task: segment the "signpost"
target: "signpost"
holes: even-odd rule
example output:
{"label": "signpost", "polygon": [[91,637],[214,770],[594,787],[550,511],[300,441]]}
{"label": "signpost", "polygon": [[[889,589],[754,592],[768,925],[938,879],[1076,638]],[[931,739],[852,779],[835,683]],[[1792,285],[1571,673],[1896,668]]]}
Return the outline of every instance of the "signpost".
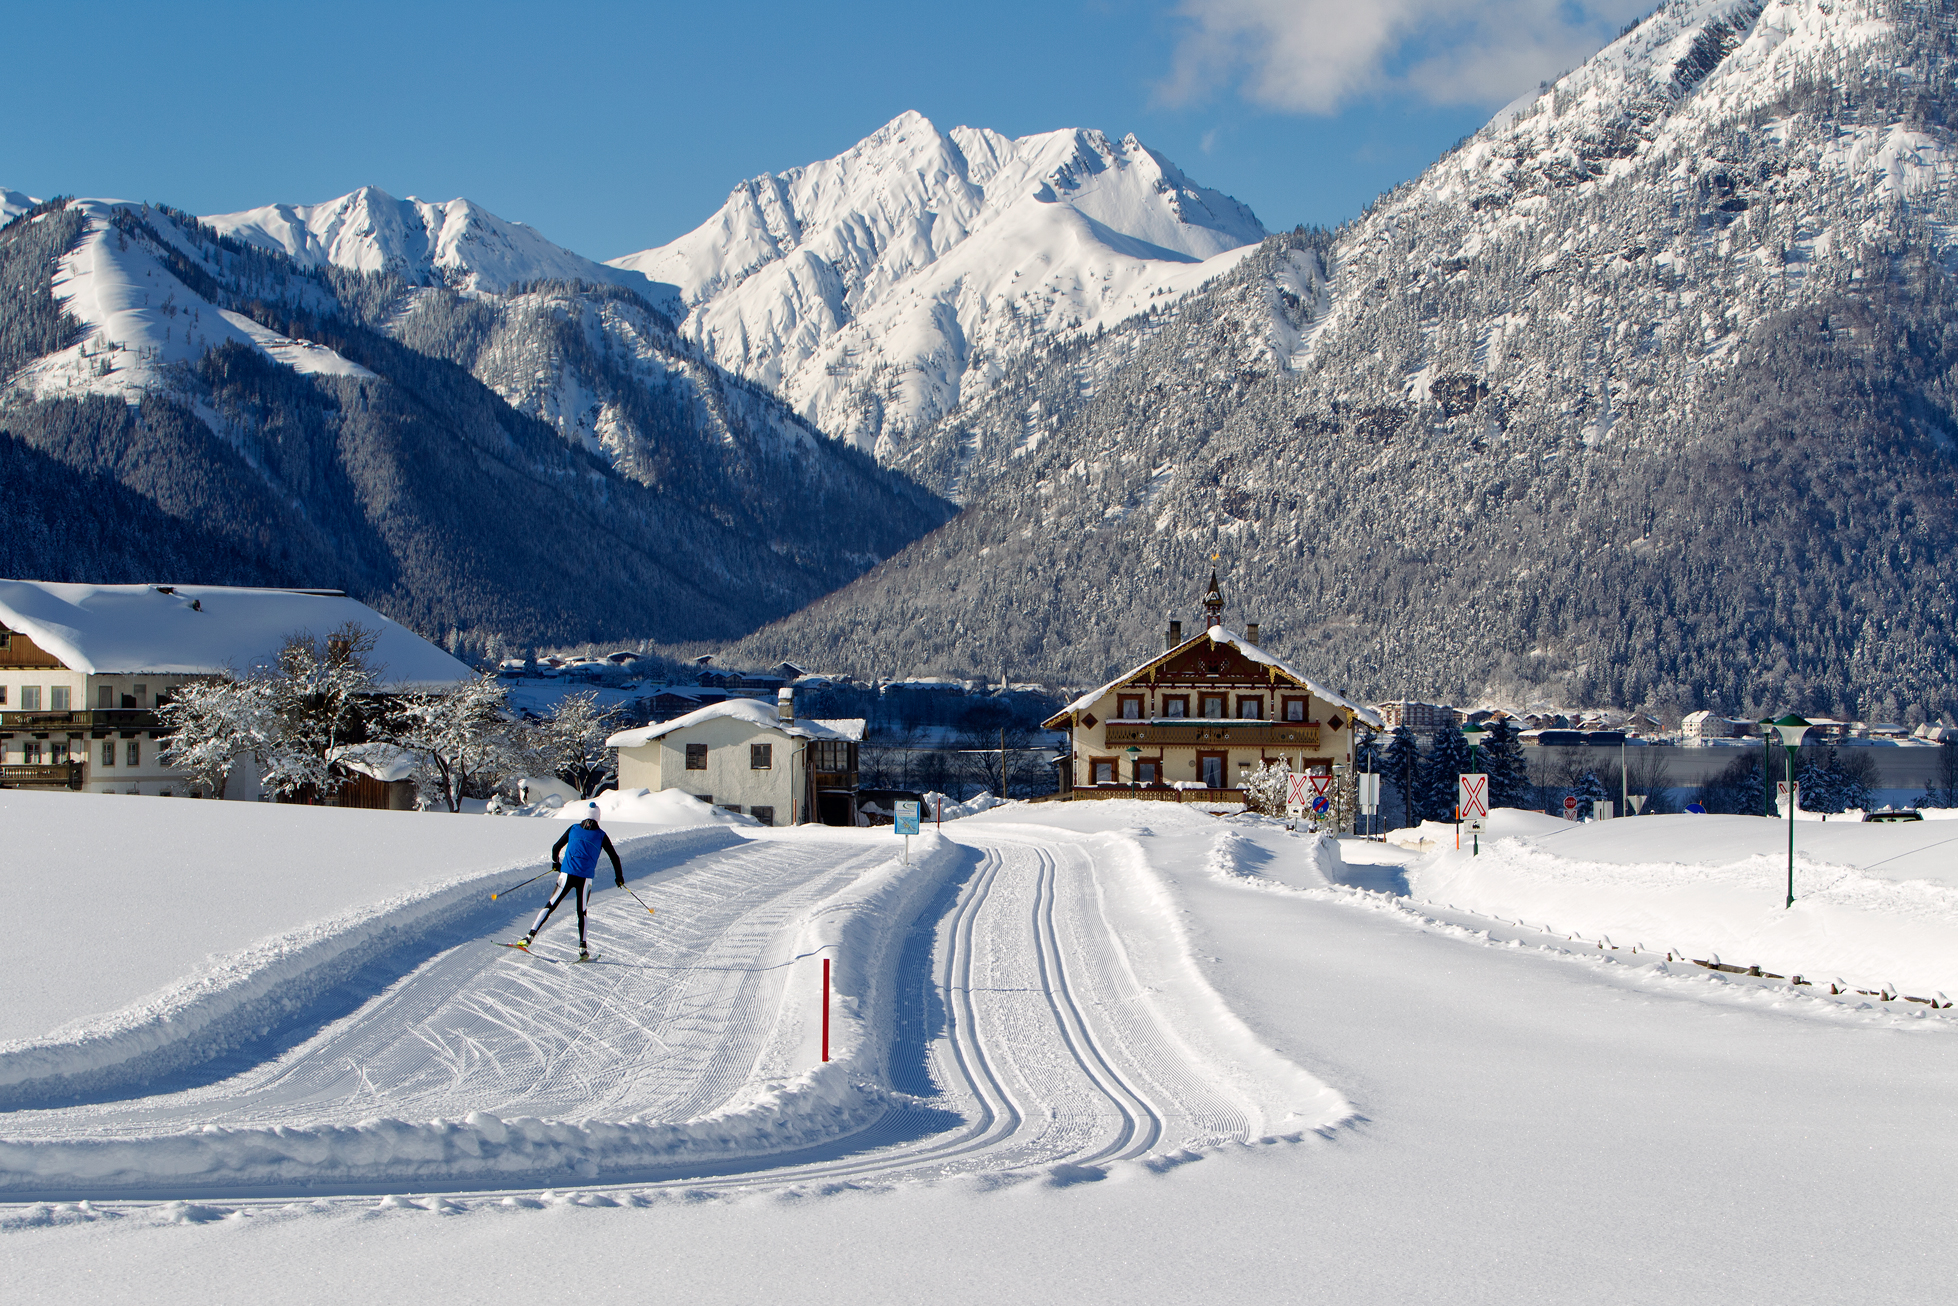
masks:
{"label": "signpost", "polygon": [[1799,782],[1776,781],[1777,805],[1781,812],[1791,812],[1799,803]]}
{"label": "signpost", "polygon": [[1466,823],[1469,830],[1476,837],[1472,839],[1472,855],[1479,855],[1479,835],[1488,812],[1488,775],[1484,773],[1466,773],[1458,775],[1458,796],[1457,811],[1458,819]]}
{"label": "signpost", "polygon": [[1599,821],[1612,819],[1616,816],[1614,804],[1608,800],[1598,800],[1593,803],[1593,819]]}
{"label": "signpost", "polygon": [[1380,801],[1380,776],[1376,773],[1369,772],[1359,775],[1359,804],[1361,812],[1369,818],[1369,833],[1372,829],[1372,818],[1377,817]]}
{"label": "signpost", "polygon": [[1634,815],[1640,814],[1648,796],[1644,794],[1627,795],[1627,801]]}
{"label": "signpost", "polygon": [[1331,813],[1334,779],[1331,774],[1306,774],[1310,792],[1308,806],[1316,820],[1323,820]]}
{"label": "signpost", "polygon": [[1310,795],[1309,777],[1303,773],[1292,773],[1287,775],[1287,787],[1286,808],[1288,817],[1295,820],[1301,816],[1309,803]]}
{"label": "signpost", "polygon": [[909,837],[920,833],[920,805],[917,801],[901,800],[895,803],[895,813],[894,828],[896,833],[905,837],[904,861],[908,866]]}
{"label": "signpost", "polygon": [[1565,818],[1570,821],[1576,821],[1579,803],[1575,796],[1567,796],[1564,800],[1564,810]]}

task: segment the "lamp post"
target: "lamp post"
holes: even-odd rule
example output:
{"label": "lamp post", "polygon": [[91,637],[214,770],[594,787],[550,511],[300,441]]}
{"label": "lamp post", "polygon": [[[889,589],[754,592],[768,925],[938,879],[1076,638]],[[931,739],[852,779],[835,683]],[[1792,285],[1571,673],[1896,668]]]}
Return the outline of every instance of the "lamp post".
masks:
{"label": "lamp post", "polygon": [[1784,748],[1784,765],[1788,798],[1788,844],[1786,908],[1791,908],[1795,899],[1793,891],[1794,869],[1794,825],[1797,802],[1792,773],[1792,762],[1794,753],[1810,723],[1792,712],[1780,719],[1765,723],[1777,733]]}
{"label": "lamp post", "polygon": [[1132,745],[1126,749],[1131,765],[1131,789],[1140,789],[1137,764],[1141,751],[1138,746]]}

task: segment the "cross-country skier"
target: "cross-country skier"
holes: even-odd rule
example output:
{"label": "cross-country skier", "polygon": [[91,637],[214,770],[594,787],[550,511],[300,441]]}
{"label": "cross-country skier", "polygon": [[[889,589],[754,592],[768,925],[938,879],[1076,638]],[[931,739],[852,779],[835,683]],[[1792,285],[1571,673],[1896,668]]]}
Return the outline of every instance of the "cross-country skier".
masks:
{"label": "cross-country skier", "polygon": [[625,888],[621,861],[607,834],[600,829],[598,804],[588,803],[585,817],[567,830],[552,848],[552,870],[558,872],[557,885],[550,899],[537,916],[529,932],[514,946],[527,949],[553,912],[568,895],[575,895],[579,934],[579,961],[590,960],[586,937],[587,911],[593,876],[601,851],[611,859],[617,888]]}

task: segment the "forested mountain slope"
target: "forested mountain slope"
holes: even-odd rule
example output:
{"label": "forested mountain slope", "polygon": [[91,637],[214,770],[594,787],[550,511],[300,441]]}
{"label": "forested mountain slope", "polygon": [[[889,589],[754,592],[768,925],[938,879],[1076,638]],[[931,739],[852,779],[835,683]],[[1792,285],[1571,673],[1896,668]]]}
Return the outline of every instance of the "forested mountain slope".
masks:
{"label": "forested mountain slope", "polygon": [[[641,637],[688,639],[734,636],[837,585],[945,519],[949,507],[914,484],[827,440],[768,396],[702,361],[651,305],[614,286],[539,282],[514,295],[465,297],[443,284],[411,285],[412,267],[357,273],[250,245],[167,208],[84,201],[34,207],[0,231],[0,429],[16,462],[29,452],[151,505],[75,541],[67,557],[17,531],[0,540],[0,573],[106,581],[239,579],[343,588],[423,631],[467,630],[520,642]],[[637,353],[589,323],[611,314],[649,343]],[[28,496],[37,515],[73,496],[67,485]],[[175,527],[172,539],[157,541],[158,513]],[[567,414],[564,393],[595,396]]]}
{"label": "forested mountain slope", "polygon": [[1514,107],[1342,231],[1275,237],[1207,292],[1099,335],[1027,354],[974,406],[934,429],[904,464],[936,485],[961,485],[965,514],[840,592],[741,644],[738,657],[784,653],[871,670],[1067,675],[1091,682],[1158,645],[1163,615],[1190,616],[1211,553],[1220,552],[1235,620],[1263,619],[1269,643],[1354,694],[1529,697],[1741,712],[1778,704],[1899,719],[1958,706],[1958,640],[1954,640],[1958,299],[1953,286],[1953,6],[1912,0],[1676,0],[1559,82]]}

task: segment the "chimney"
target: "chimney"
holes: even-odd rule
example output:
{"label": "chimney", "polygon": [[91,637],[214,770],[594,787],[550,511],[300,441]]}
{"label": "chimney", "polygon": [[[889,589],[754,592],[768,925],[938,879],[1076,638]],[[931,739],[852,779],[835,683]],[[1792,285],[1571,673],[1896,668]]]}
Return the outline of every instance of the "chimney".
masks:
{"label": "chimney", "polygon": [[1259,642],[1259,623],[1253,622],[1247,624],[1245,634],[1246,642],[1251,645],[1257,646]]}
{"label": "chimney", "polygon": [[784,686],[778,690],[777,703],[778,717],[781,722],[792,724],[795,719],[794,698],[793,691],[790,687]]}
{"label": "chimney", "polygon": [[1174,649],[1183,642],[1182,625],[1181,620],[1170,620],[1166,637],[1166,651]]}

